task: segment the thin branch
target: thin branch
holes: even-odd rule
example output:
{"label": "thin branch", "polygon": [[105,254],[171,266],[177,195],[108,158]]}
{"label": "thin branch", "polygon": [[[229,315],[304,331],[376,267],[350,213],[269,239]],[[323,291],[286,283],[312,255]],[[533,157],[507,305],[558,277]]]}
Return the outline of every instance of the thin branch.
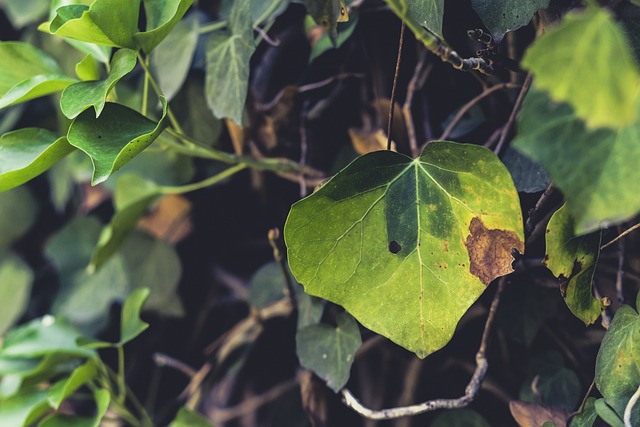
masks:
{"label": "thin branch", "polygon": [[504,287],[506,278],[502,277],[498,283],[498,288],[491,305],[479,348],[476,354],[476,367],[473,375],[465,390],[464,396],[456,399],[439,399],[431,400],[415,405],[378,410],[373,410],[362,405],[353,395],[348,389],[342,389],[343,403],[361,415],[368,418],[377,420],[397,418],[407,416],[412,416],[438,409],[446,409],[461,408],[466,406],[473,401],[478,392],[483,381],[489,366],[485,353],[495,315]]}
{"label": "thin branch", "polygon": [[424,66],[427,58],[426,51],[421,50],[420,58],[416,66],[412,77],[407,88],[407,92],[402,111],[406,125],[410,148],[413,156],[418,156],[418,147],[413,118],[411,111],[414,93],[421,88],[424,84],[433,67],[433,63],[431,63],[425,68]]}
{"label": "thin branch", "polygon": [[618,241],[618,266],[615,285],[616,289],[616,293],[619,305],[624,303],[623,282],[624,269],[625,251],[625,242],[623,238]]}
{"label": "thin branch", "polygon": [[613,243],[617,241],[628,234],[637,229],[640,228],[640,223],[637,223],[620,234],[612,240],[607,243],[603,245],[602,245],[600,249],[602,250],[613,244]]}
{"label": "thin branch", "polygon": [[532,231],[533,224],[535,224],[534,219],[542,207],[549,198],[552,193],[554,188],[552,182],[550,182],[545,190],[540,197],[536,203],[534,207],[529,213],[529,215],[525,223],[525,232],[530,235]]}
{"label": "thin branch", "polygon": [[405,23],[403,20],[402,23],[400,33],[399,43],[397,57],[390,101],[390,107],[388,119],[387,134],[387,150],[391,150],[391,140],[392,122],[394,113],[395,99],[395,94],[397,82],[401,60],[405,28]]}
{"label": "thin branch", "polygon": [[170,367],[182,373],[191,379],[196,373],[195,369],[183,362],[167,355],[163,353],[157,352],[152,355],[154,363],[159,367]]}
{"label": "thin branch", "polygon": [[452,120],[439,138],[441,140],[446,139],[450,135],[453,130],[468,111],[480,101],[491,94],[499,90],[506,89],[511,89],[521,87],[521,85],[512,83],[501,83],[503,84],[498,84],[486,89],[478,95],[469,101],[460,109],[456,115]]}
{"label": "thin branch", "polygon": [[632,427],[631,420],[632,410],[635,405],[640,399],[640,386],[639,386],[634,394],[633,394],[625,408],[624,415],[624,423],[625,427]]}
{"label": "thin branch", "polygon": [[532,75],[528,74],[523,84],[520,92],[517,98],[512,110],[509,118],[506,124],[502,129],[501,135],[499,140],[494,151],[497,155],[500,153],[510,131],[515,121],[517,115],[521,107],[525,97],[531,85],[532,81]]}
{"label": "thin branch", "polygon": [[273,258],[278,264],[285,280],[285,295],[290,301],[294,309],[297,309],[297,303],[295,290],[293,281],[290,274],[285,260],[279,248],[278,244],[280,237],[280,231],[277,227],[269,230],[268,235],[268,240],[273,252]]}

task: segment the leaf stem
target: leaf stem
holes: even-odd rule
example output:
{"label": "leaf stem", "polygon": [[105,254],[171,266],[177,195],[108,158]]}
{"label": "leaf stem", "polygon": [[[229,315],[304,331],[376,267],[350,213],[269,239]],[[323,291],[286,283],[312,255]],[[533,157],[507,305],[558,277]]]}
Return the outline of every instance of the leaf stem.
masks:
{"label": "leaf stem", "polygon": [[117,377],[118,391],[116,400],[123,406],[126,400],[126,396],[125,369],[125,364],[124,351],[122,346],[119,346],[116,348],[118,357],[118,368]]}
{"label": "leaf stem", "polygon": [[246,164],[237,164],[237,165],[230,167],[223,171],[199,182],[194,183],[181,186],[163,186],[159,187],[160,193],[165,194],[180,194],[198,190],[204,188],[211,186],[223,180],[248,167]]}
{"label": "leaf stem", "polygon": [[616,237],[614,239],[603,245],[602,245],[600,249],[602,250],[606,248],[625,236],[635,230],[639,228],[640,228],[640,223],[637,223],[631,227],[621,233]]}
{"label": "leaf stem", "polygon": [[[149,82],[149,76],[150,74],[145,71],[145,75],[143,83],[143,89],[141,107],[141,111],[142,115],[147,116],[148,104]],[[148,57],[144,59],[146,60],[144,61],[148,61]],[[147,67],[148,67],[148,62],[146,63]]]}
{"label": "leaf stem", "polygon": [[401,26],[399,41],[396,64],[395,69],[391,95],[390,100],[390,107],[388,119],[387,132],[387,150],[391,150],[392,135],[391,136],[395,102],[395,95],[397,84],[398,75],[401,62],[401,57],[403,45],[404,35],[406,25],[403,19]]}
{"label": "leaf stem", "polygon": [[207,34],[207,33],[216,31],[224,28],[227,27],[227,20],[220,20],[200,27],[198,31],[200,35],[201,34]]}

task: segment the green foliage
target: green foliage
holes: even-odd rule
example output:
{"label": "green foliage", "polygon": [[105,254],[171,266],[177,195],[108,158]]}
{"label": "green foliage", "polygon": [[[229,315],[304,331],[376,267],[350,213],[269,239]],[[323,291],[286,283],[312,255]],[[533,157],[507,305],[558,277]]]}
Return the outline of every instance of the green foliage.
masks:
{"label": "green foliage", "polygon": [[493,279],[511,271],[512,248],[524,251],[519,203],[510,176],[494,154],[481,147],[443,142],[429,143],[418,160],[385,150],[360,157],[312,195],[293,206],[285,226],[285,238],[292,272],[309,293],[342,305],[364,325],[423,357],[442,347],[450,340],[459,319]]}
{"label": "green foliage", "polygon": [[141,288],[131,293],[123,305],[121,317],[121,337],[118,345],[121,346],[134,339],[148,328],[149,324],[140,319],[140,313],[145,302],[148,299],[150,292],[148,288]]}
{"label": "green foliage", "polygon": [[0,248],[5,248],[11,245],[28,231],[35,222],[38,212],[38,204],[27,187],[19,187],[14,189],[0,193]]}
{"label": "green foliage", "polygon": [[554,213],[547,226],[546,233],[546,251],[545,264],[560,281],[565,301],[573,314],[588,325],[594,323],[604,308],[604,304],[593,296],[592,283],[600,250],[601,238],[601,233],[597,232],[588,235],[578,236],[574,234],[574,222],[565,206]]}
{"label": "green foliage", "polygon": [[158,44],[162,42],[177,24],[184,15],[194,0],[173,0],[151,1],[146,0],[144,4],[147,26],[146,31],[134,34],[134,39],[145,53],[150,53]]}
{"label": "green foliage", "polygon": [[444,412],[437,417],[429,427],[489,427],[488,423],[481,415],[474,411],[469,409],[455,409]]}
{"label": "green foliage", "polygon": [[178,412],[175,419],[169,425],[169,427],[211,427],[213,426],[210,421],[198,413],[183,406]]}
{"label": "green foliage", "polygon": [[607,126],[614,128],[620,128],[633,123],[637,117],[638,90],[640,86],[640,74],[622,30],[605,9],[590,7],[584,12],[572,12],[566,15],[559,27],[552,29],[542,36],[528,49],[522,64],[534,74],[537,87],[548,91],[554,101],[569,103],[578,118],[585,120],[588,128]]}
{"label": "green foliage", "polygon": [[538,10],[546,8],[549,4],[549,0],[536,0],[532,1],[522,0],[471,0],[472,6],[492,35],[496,42],[500,42],[506,33],[516,30],[528,24],[533,16]]}
{"label": "green foliage", "polygon": [[407,24],[415,32],[414,26],[423,27],[442,39],[442,26],[444,11],[444,0],[419,0],[415,1],[403,0],[385,0],[391,9],[402,19],[407,22]]}
{"label": "green foliage", "polygon": [[554,352],[550,352],[535,356],[531,359],[529,369],[529,375],[523,384],[520,393],[520,400],[543,405],[547,407],[560,408],[568,410],[574,409],[579,404],[581,385],[576,373],[564,366],[562,355]]}
{"label": "green foliage", "polygon": [[555,184],[564,194],[568,211],[575,222],[575,234],[579,235],[598,230],[602,226],[627,220],[640,211],[640,200],[632,183],[640,182],[640,170],[627,160],[640,155],[640,145],[636,144],[640,129],[640,120],[620,130],[606,129],[589,130],[567,103],[553,103],[543,91],[532,88],[527,95],[518,122],[518,133],[513,143],[516,148],[545,167],[549,172]]}
{"label": "green foliage", "polygon": [[574,415],[570,422],[569,427],[592,427],[596,421],[598,416],[596,412],[595,405],[596,399],[592,397],[586,398],[586,400],[582,409],[578,414]]}
{"label": "green foliage", "polygon": [[34,274],[29,267],[19,258],[14,254],[0,249],[0,282],[2,285],[0,288],[0,335],[4,335],[7,331],[20,317],[24,312],[28,303]]}

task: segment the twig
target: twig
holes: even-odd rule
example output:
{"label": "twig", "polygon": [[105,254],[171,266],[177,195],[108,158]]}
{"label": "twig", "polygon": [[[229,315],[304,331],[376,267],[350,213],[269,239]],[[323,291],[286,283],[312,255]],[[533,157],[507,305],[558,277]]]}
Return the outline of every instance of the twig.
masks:
{"label": "twig", "polygon": [[502,129],[499,141],[494,150],[496,154],[500,153],[508,135],[512,127],[516,117],[521,107],[525,97],[531,85],[532,81],[532,75],[528,74],[523,84],[520,92],[517,98],[510,115],[508,120],[506,124]]}
{"label": "twig", "polygon": [[592,391],[595,384],[595,377],[591,382],[589,387],[580,405],[575,413],[576,414],[581,413],[583,410],[588,398]]}
{"label": "twig", "polygon": [[536,203],[534,207],[529,213],[529,215],[525,223],[525,231],[527,234],[531,234],[532,228],[532,224],[535,224],[534,218],[538,213],[544,204],[549,198],[553,191],[553,184],[554,183],[550,182],[545,190]]}
{"label": "twig", "polygon": [[640,228],[640,223],[638,223],[621,233],[616,237],[614,239],[603,245],[602,245],[600,249],[602,250],[613,244],[613,243],[617,241],[631,232],[639,228]]}
{"label": "twig", "polygon": [[615,283],[617,299],[619,304],[624,304],[623,281],[624,270],[625,250],[625,242],[623,238],[618,241],[618,267],[616,277],[616,283]]}
{"label": "twig", "polygon": [[273,251],[273,258],[278,264],[284,277],[286,286],[285,289],[286,296],[290,301],[295,310],[297,307],[297,303],[295,290],[293,282],[285,261],[279,248],[278,243],[280,236],[280,230],[277,228],[269,229],[268,236],[269,243]]}
{"label": "twig", "polygon": [[397,57],[390,101],[390,107],[388,119],[387,132],[387,151],[391,150],[391,140],[392,122],[394,113],[395,99],[395,94],[400,65],[401,63],[401,58],[405,28],[405,23],[406,22],[402,21],[398,49]]}
{"label": "twig", "polygon": [[451,133],[455,127],[467,112],[475,105],[484,98],[496,91],[509,88],[509,89],[521,87],[521,85],[512,83],[501,83],[486,89],[478,95],[469,101],[460,109],[456,115],[452,120],[439,138],[441,140],[446,139]]}
{"label": "twig", "polygon": [[421,88],[424,84],[433,67],[433,63],[431,63],[425,69],[424,65],[427,57],[426,52],[427,51],[421,50],[420,58],[414,70],[414,73],[409,83],[405,100],[402,110],[406,125],[410,148],[413,156],[416,157],[419,153],[413,118],[411,110],[414,93]]}
{"label": "twig", "polygon": [[181,372],[192,379],[196,372],[192,367],[181,361],[171,357],[163,353],[157,352],[152,355],[155,364],[159,367],[170,367]]}
{"label": "twig", "polygon": [[634,394],[633,394],[625,408],[624,415],[624,421],[625,427],[632,427],[631,420],[632,410],[635,405],[640,399],[640,386],[639,386]]}
{"label": "twig", "polygon": [[466,406],[473,401],[479,390],[488,369],[488,363],[485,353],[495,315],[505,283],[504,277],[498,281],[498,288],[491,305],[479,348],[476,354],[476,367],[473,375],[465,390],[464,396],[456,399],[437,399],[431,400],[415,405],[400,407],[378,410],[372,410],[362,405],[353,395],[348,389],[342,389],[343,403],[361,415],[371,419],[392,419],[407,416],[412,416],[438,409],[446,409],[461,408]]}

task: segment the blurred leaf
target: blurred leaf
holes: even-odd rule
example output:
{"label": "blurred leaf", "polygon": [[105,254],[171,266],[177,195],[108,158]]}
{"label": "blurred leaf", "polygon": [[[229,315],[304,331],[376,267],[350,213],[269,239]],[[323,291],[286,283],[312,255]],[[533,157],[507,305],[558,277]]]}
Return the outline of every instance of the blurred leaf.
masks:
{"label": "blurred leaf", "polygon": [[151,144],[166,127],[166,101],[162,98],[163,105],[163,114],[158,124],[135,111],[116,103],[106,103],[103,113],[99,118],[95,118],[90,110],[86,110],[76,118],[71,125],[67,136],[69,143],[83,151],[92,159],[94,170],[92,181],[93,186],[103,181]]}
{"label": "blurred leaf", "polygon": [[169,424],[169,427],[213,427],[213,424],[206,418],[199,413],[185,407],[182,407],[178,412],[175,419]]}
{"label": "blurred leaf", "polygon": [[133,38],[133,34],[139,32],[137,28],[140,4],[139,0],[124,1],[118,0],[96,0],[89,6],[76,4],[61,6],[56,11],[56,16],[49,22],[42,24],[39,29],[59,36],[95,44],[136,49],[136,44]]}
{"label": "blurred leaf", "polygon": [[163,149],[162,144],[165,138],[170,138],[175,141],[172,136],[165,132],[160,135],[157,140],[158,144],[152,145],[139,154],[112,175],[111,179],[104,183],[106,187],[114,189],[120,175],[130,174],[134,174],[154,183],[163,186],[177,186],[189,182],[195,174],[195,170],[192,158],[179,154],[172,150]]}
{"label": "blurred leaf", "polygon": [[587,325],[594,323],[605,307],[603,302],[593,296],[592,283],[600,250],[601,238],[601,232],[576,237],[574,233],[574,222],[564,204],[550,219],[546,229],[546,247],[545,264],[561,282],[561,289],[564,288],[564,299],[571,312]]}
{"label": "blurred leaf", "polygon": [[150,292],[149,288],[140,288],[131,293],[124,303],[121,314],[121,337],[118,345],[121,346],[134,339],[148,328],[149,324],[140,319],[140,315],[142,308],[149,296]]}
{"label": "blurred leaf", "polygon": [[6,64],[0,67],[0,109],[15,104],[63,90],[64,88],[77,81],[76,79],[66,76],[52,57],[29,43],[21,42],[0,42],[0,64]]}
{"label": "blurred leaf", "polygon": [[133,36],[138,45],[148,54],[160,43],[167,37],[183,16],[191,5],[194,0],[144,0],[144,6],[147,23],[145,32],[138,32]]}
{"label": "blurred leaf", "polygon": [[96,376],[98,372],[94,361],[89,360],[73,371],[70,376],[52,385],[48,390],[48,400],[49,404],[52,408],[57,410],[65,399],[72,395],[80,387],[92,381]]}
{"label": "blurred leaf", "polygon": [[44,17],[49,9],[50,0],[5,0],[0,3],[0,7],[4,9],[12,25],[17,29],[21,29],[27,25],[38,21],[43,17]]}
{"label": "blurred leaf", "polygon": [[99,80],[100,76],[100,73],[98,69],[98,62],[93,55],[87,54],[81,61],[76,64],[75,70],[77,77],[84,81],[88,81]]}
{"label": "blurred leaf", "polygon": [[68,143],[65,137],[60,137],[44,129],[32,128],[26,128],[3,134],[0,138],[0,191],[5,191],[23,184],[41,174],[75,149]]}
{"label": "blurred leaf", "polygon": [[337,393],[348,381],[350,374],[350,370],[356,352],[361,344],[360,332],[357,323],[348,313],[344,312],[337,319],[337,328],[324,324],[316,324],[307,326],[299,330],[296,334],[296,351],[302,366],[311,370],[327,382],[328,387]]}
{"label": "blurred leaf", "polygon": [[12,330],[5,336],[0,353],[0,357],[39,357],[55,353],[66,355],[90,358],[96,356],[94,351],[79,345],[78,340],[83,337],[77,330],[62,319],[48,315],[38,319],[35,319]]}
{"label": "blurred leaf", "polygon": [[184,239],[192,230],[193,226],[190,216],[192,205],[188,198],[180,195],[170,194],[160,198],[151,211],[140,220],[137,225],[138,229],[143,230],[155,237],[164,240],[173,245]]}
{"label": "blurred leaf", "polygon": [[635,55],[636,62],[640,61],[640,7],[638,7],[639,4],[636,0],[635,5],[631,4],[625,4],[621,5],[618,16],[625,32],[625,34]]}
{"label": "blurred leaf", "polygon": [[92,106],[94,107],[96,118],[99,117],[105,105],[106,99],[112,89],[119,80],[127,74],[132,71],[136,64],[136,55],[134,51],[127,49],[118,49],[114,55],[109,68],[109,74],[105,80],[97,81],[85,81],[79,82],[67,87],[63,92],[60,102],[60,106],[63,113],[67,118],[73,119],[88,108]]}
{"label": "blurred leaf", "polygon": [[83,42],[78,40],[70,39],[65,39],[65,42],[79,51],[87,55],[92,56],[95,60],[104,64],[109,64],[111,57],[112,48],[108,46],[98,45],[93,43]]}
{"label": "blurred leaf", "polygon": [[7,247],[24,235],[31,227],[37,218],[38,210],[38,206],[37,202],[27,187],[20,186],[4,192],[0,192],[0,248]]}
{"label": "blurred leaf", "polygon": [[444,0],[385,0],[393,12],[408,24],[406,25],[415,32],[416,27],[423,27],[443,40],[442,28],[444,9]]}
{"label": "blurred leaf", "polygon": [[281,268],[277,262],[273,261],[264,265],[254,273],[249,283],[249,302],[252,307],[259,308],[263,308],[283,298],[284,298],[284,290],[286,286],[285,278]]}
{"label": "blurred leaf", "polygon": [[209,107],[217,118],[230,118],[241,125],[245,102],[247,96],[249,73],[249,61],[255,49],[255,42],[253,36],[253,26],[251,17],[250,0],[236,0],[233,4],[228,23],[230,34],[213,33],[207,43],[206,68],[206,88],[207,100]]}
{"label": "blurred leaf", "polygon": [[598,416],[607,423],[608,427],[626,427],[623,422],[619,415],[607,404],[604,398],[596,399],[594,406]]}
{"label": "blurred leaf", "polygon": [[598,417],[595,407],[595,403],[596,399],[593,397],[588,397],[581,412],[573,416],[568,426],[571,427],[593,427]]}
{"label": "blurred leaf", "polygon": [[548,352],[532,357],[530,361],[529,374],[523,383],[520,393],[520,400],[541,405],[548,407],[559,408],[569,411],[577,407],[580,399],[581,386],[577,375],[571,370],[565,367],[562,357],[559,353],[553,352]]}
{"label": "blurred leaf", "polygon": [[550,0],[471,0],[471,5],[491,33],[496,43],[500,43],[504,35],[508,32],[513,31],[528,24],[534,15],[538,10],[546,8]]}
{"label": "blurred leaf", "polygon": [[[563,192],[570,215],[575,219],[575,234],[581,235],[630,218],[640,211],[640,199],[638,195],[640,179],[640,170],[633,162],[629,162],[629,158],[640,158],[640,144],[636,143],[640,129],[640,120],[627,127],[616,131],[609,129],[588,130],[567,104],[553,103],[544,92],[532,88],[527,95],[518,121],[518,133],[513,143],[514,147],[546,168],[556,185]],[[636,107],[640,108],[640,101]]]}
{"label": "blurred leaf", "polygon": [[510,401],[509,406],[512,415],[520,427],[546,427],[547,423],[551,423],[557,427],[565,426],[569,418],[569,414],[567,410],[529,403],[514,401]]}
{"label": "blurred leaf", "polygon": [[328,32],[328,37],[332,45],[337,45],[339,36],[337,29],[337,25],[341,15],[342,5],[340,0],[300,0],[301,3],[305,4],[308,13],[318,25],[324,28],[324,30]]}
{"label": "blurred leaf", "polygon": [[69,280],[74,273],[80,270],[84,270],[89,264],[91,252],[96,244],[98,239],[101,227],[101,223],[94,217],[88,216],[84,217],[80,216],[71,220],[60,230],[49,239],[45,247],[44,252],[51,260],[60,273],[61,279],[63,283]]}
{"label": "blurred leaf", "polygon": [[159,85],[163,94],[167,100],[172,100],[184,83],[189,72],[197,45],[199,36],[199,20],[197,14],[193,14],[178,22],[175,27],[161,43],[156,48],[151,56],[151,65]]}
{"label": "blurred leaf", "polygon": [[103,418],[107,412],[111,399],[109,391],[102,389],[98,389],[93,392],[97,407],[95,416],[89,417],[62,414],[58,413],[50,415],[37,425],[39,427],[99,427]]}
{"label": "blurred leaf", "polygon": [[351,17],[349,21],[341,28],[336,41],[335,46],[331,40],[329,35],[325,33],[322,36],[316,43],[312,44],[312,48],[309,60],[311,62],[328,50],[335,48],[340,48],[352,35],[358,23],[358,16],[356,15]]}
{"label": "blurred leaf", "polygon": [[512,271],[512,249],[524,251],[521,213],[518,197],[508,172],[495,155],[484,147],[437,140],[427,145],[420,157],[415,159],[389,151],[378,151],[359,157],[310,196],[294,204],[288,216],[284,231],[291,271],[308,293],[342,305],[366,327],[386,337],[423,358],[444,346],[450,339],[460,318],[493,280]]}
{"label": "blurred leaf", "polygon": [[176,96],[171,105],[178,119],[183,126],[186,132],[196,140],[204,143],[210,146],[217,146],[223,127],[222,125],[223,121],[215,117],[208,105],[204,78],[196,74],[189,76],[183,88]]}
{"label": "blurred leaf", "polygon": [[326,301],[308,294],[299,286],[300,290],[297,295],[298,301],[298,314],[297,329],[299,330],[306,326],[316,324],[320,322],[324,309],[325,303]]}
{"label": "blurred leaf", "polygon": [[543,167],[522,154],[517,150],[508,145],[501,159],[509,171],[513,179],[518,192],[533,193],[545,190],[550,182],[550,177]]}
{"label": "blurred leaf", "polygon": [[[618,415],[622,419],[627,404],[632,396],[636,391],[640,382],[640,317],[637,311],[627,305],[623,305],[618,308],[601,344],[596,360],[595,384],[607,403]],[[640,424],[640,407],[636,404],[632,412],[630,425],[636,426]],[[600,410],[597,411],[599,415],[604,418]],[[599,405],[596,401],[596,410]]]}
{"label": "blurred leaf", "polygon": [[18,320],[26,310],[29,300],[32,282],[35,277],[29,266],[14,254],[0,249],[0,338]]}
{"label": "blurred leaf", "polygon": [[490,427],[489,423],[479,414],[476,411],[468,409],[454,409],[450,410],[447,410],[438,415],[430,426],[431,427]]}
{"label": "blurred leaf", "polygon": [[551,99],[560,102],[568,102],[574,110],[577,117],[586,121],[587,128],[604,127],[620,128],[633,123],[637,117],[638,91],[640,84],[640,75],[631,50],[622,30],[605,8],[589,7],[583,12],[570,12],[565,16],[561,25],[551,29],[538,38],[528,49],[521,63],[534,74],[537,87],[549,91]]}
{"label": "blurred leaf", "polygon": [[39,418],[46,413],[49,408],[47,401],[47,392],[39,389],[32,388],[19,392],[21,393],[6,400],[0,402],[0,419],[5,426],[18,427],[29,426]]}

